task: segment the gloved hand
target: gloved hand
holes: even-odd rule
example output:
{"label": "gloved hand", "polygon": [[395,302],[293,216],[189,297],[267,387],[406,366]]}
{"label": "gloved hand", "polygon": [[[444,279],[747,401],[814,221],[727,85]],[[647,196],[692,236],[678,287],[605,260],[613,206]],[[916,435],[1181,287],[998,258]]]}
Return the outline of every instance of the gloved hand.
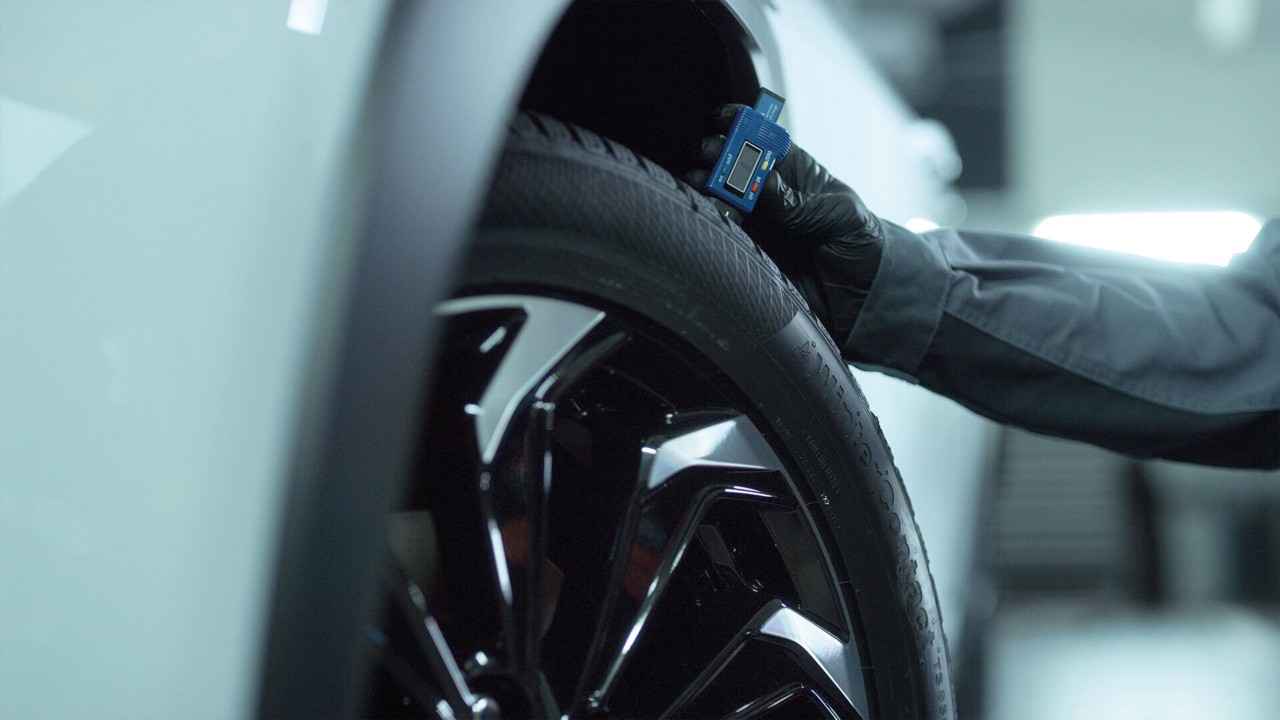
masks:
{"label": "gloved hand", "polygon": [[[734,209],[713,199],[723,212],[740,221],[743,228],[768,254],[795,286],[839,346],[844,346],[874,280],[882,254],[884,235],[881,221],[865,207],[859,196],[794,143],[785,159],[769,172],[754,210],[744,221]],[[697,155],[700,165],[712,168],[724,145],[724,134],[702,138]],[[714,128],[720,133],[728,131],[740,105],[721,105],[714,113]],[[709,169],[695,169],[685,179],[701,191],[709,174]]]}

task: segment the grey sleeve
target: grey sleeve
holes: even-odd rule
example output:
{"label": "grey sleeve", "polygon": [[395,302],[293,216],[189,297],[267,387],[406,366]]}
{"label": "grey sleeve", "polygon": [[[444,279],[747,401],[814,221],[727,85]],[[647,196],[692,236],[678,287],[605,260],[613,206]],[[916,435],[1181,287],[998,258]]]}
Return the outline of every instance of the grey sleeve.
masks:
{"label": "grey sleeve", "polygon": [[872,290],[843,349],[849,361],[910,379],[951,398],[992,419],[1044,433],[1081,440],[1140,457],[1157,457],[1233,467],[1280,467],[1280,220],[1265,225],[1250,249],[1224,268],[1171,264],[1018,236],[950,230],[917,234],[887,223],[888,242]]}

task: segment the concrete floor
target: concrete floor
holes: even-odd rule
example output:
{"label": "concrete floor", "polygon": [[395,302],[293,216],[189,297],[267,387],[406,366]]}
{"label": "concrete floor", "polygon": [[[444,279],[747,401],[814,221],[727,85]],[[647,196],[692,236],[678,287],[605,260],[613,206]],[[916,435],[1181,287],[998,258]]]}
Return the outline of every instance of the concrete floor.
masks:
{"label": "concrete floor", "polygon": [[1280,615],[1266,615],[1226,605],[1183,610],[1143,610],[1130,607],[1062,602],[1036,602],[1003,608],[992,633],[986,706],[989,720],[1275,720],[1280,717]]}

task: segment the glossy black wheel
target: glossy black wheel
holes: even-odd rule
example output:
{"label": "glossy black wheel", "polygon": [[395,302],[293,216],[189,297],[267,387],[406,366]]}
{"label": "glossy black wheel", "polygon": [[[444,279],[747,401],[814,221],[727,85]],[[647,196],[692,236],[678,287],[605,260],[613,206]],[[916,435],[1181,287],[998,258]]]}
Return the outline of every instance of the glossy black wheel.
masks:
{"label": "glossy black wheel", "polygon": [[581,304],[535,296],[490,296],[456,300],[440,309],[449,319],[444,363],[452,378],[436,401],[421,484],[392,523],[397,561],[388,581],[390,599],[384,627],[370,635],[383,669],[373,714],[537,716],[868,717],[867,698],[857,645],[837,589],[841,582],[784,463],[738,401],[721,390],[709,370],[621,318]]}
{"label": "glossy black wheel", "polygon": [[416,479],[390,524],[386,604],[366,640],[373,666],[365,714],[378,717],[894,717],[943,718],[954,707],[944,638],[920,539],[894,466],[864,399],[831,343],[772,263],[695,192],[613,142],[546,118],[523,116],[517,119],[457,297],[437,309],[447,328]]}

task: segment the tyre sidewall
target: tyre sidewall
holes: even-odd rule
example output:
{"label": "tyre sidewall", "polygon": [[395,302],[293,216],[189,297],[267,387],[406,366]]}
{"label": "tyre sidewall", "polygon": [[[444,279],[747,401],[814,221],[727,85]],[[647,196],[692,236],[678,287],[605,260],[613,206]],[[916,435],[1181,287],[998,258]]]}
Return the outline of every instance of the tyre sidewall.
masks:
{"label": "tyre sidewall", "polygon": [[[796,306],[791,320],[766,337],[754,337],[728,314],[725,302],[675,279],[674,269],[691,258],[655,257],[642,251],[651,245],[639,237],[631,246],[636,252],[602,252],[599,240],[549,229],[487,229],[478,236],[466,291],[531,291],[624,308],[679,336],[714,365],[750,402],[795,465],[812,511],[820,512],[827,546],[836,548],[853,587],[841,589],[854,600],[856,631],[865,643],[860,652],[874,663],[875,693],[883,717],[949,717],[951,704],[949,665],[932,583],[909,504],[886,444],[859,388],[826,337],[803,308]],[[762,287],[757,290],[785,295],[781,287]]]}
{"label": "tyre sidewall", "polygon": [[517,115],[468,259],[462,293],[529,292],[560,296],[651,322],[701,355],[754,406],[755,414],[796,467],[800,493],[807,495],[829,548],[833,548],[851,583],[842,589],[850,604],[864,662],[873,665],[873,714],[890,718],[947,718],[954,712],[950,667],[934,589],[910,505],[876,421],[830,339],[777,268],[739,228],[720,216],[709,202],[656,165],[591,132],[541,116]]}

